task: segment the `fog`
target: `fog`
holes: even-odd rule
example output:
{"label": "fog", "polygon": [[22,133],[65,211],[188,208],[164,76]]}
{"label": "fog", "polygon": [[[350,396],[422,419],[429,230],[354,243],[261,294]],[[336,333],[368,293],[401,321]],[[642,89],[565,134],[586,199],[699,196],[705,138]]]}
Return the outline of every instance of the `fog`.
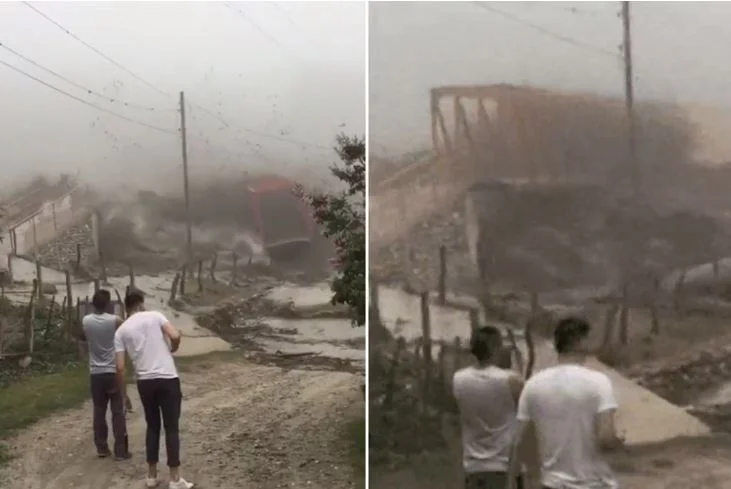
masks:
{"label": "fog", "polygon": [[[148,2],[63,2],[22,4],[0,2],[0,60],[81,100],[136,121],[132,122],[88,106],[0,63],[0,90],[3,97],[0,119],[2,187],[6,188],[37,174],[78,173],[83,181],[111,187],[131,186],[152,189],[178,184],[170,178],[181,173],[178,103],[178,92],[185,91],[191,179],[222,177],[231,172],[275,171],[313,180],[326,178],[328,166],[337,158],[331,149],[337,132],[362,135],[365,129],[365,6],[361,3],[317,2],[298,3]],[[95,52],[74,37],[104,54]]]}
{"label": "fog", "polygon": [[[624,88],[623,64],[619,55],[622,36],[619,2],[482,2],[394,3],[370,4],[370,148],[374,154],[391,155],[431,146],[428,89],[443,84],[521,84],[568,91],[582,91],[621,96]],[[729,72],[725,48],[731,40],[725,20],[731,17],[731,4],[724,2],[631,2],[632,34],[636,97],[640,100],[664,100],[686,104],[710,105],[716,108],[731,107],[731,95],[726,84]]]}

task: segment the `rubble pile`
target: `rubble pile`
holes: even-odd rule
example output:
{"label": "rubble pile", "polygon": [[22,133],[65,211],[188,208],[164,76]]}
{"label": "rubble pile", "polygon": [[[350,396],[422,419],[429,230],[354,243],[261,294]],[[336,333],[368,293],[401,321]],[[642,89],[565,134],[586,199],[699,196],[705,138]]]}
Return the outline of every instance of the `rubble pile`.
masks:
{"label": "rubble pile", "polygon": [[489,210],[478,206],[474,224],[467,222],[462,199],[449,214],[440,216],[415,228],[404,239],[376,251],[373,262],[373,274],[385,283],[402,282],[419,289],[436,287],[439,268],[439,246],[445,245],[447,253],[447,288],[454,292],[470,293],[474,291],[478,280],[477,265],[471,261],[465,230],[480,221],[485,239],[481,255],[487,258],[487,271],[492,284],[498,284],[509,290],[532,290],[542,292],[604,286],[618,283],[623,262],[634,273],[633,280],[646,281],[653,274],[664,274],[676,268],[705,262],[730,251],[717,248],[727,234],[717,220],[706,215],[662,207],[650,202],[632,202],[610,195],[605,189],[589,186],[504,186],[498,199],[492,198]]}
{"label": "rubble pile", "polygon": [[469,256],[465,232],[464,214],[460,208],[455,208],[449,215],[437,217],[421,224],[412,230],[405,239],[400,240],[389,246],[378,249],[373,255],[372,274],[383,283],[395,283],[408,284],[415,290],[421,290],[425,288],[434,289],[438,283],[439,261],[439,247],[445,245],[447,261],[447,287],[449,291],[469,293],[473,292],[476,285],[477,274]]}
{"label": "rubble pile", "polygon": [[77,247],[80,247],[81,267],[88,267],[97,260],[97,254],[94,242],[91,221],[90,219],[78,224],[70,227],[60,233],[51,241],[39,247],[38,252],[38,259],[43,265],[56,270],[63,270],[70,266],[76,265],[77,255]]}
{"label": "rubble pile", "polygon": [[722,342],[718,341],[711,345],[693,351],[671,361],[652,365],[646,365],[631,369],[627,373],[630,377],[643,386],[672,403],[679,405],[687,405],[697,401],[699,396],[717,388],[731,379],[731,344],[726,343],[723,347]]}

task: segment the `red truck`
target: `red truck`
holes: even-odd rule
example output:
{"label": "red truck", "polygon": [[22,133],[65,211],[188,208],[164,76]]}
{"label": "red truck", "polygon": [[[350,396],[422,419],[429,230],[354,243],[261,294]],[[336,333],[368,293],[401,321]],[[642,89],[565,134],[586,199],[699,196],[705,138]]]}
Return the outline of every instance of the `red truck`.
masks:
{"label": "red truck", "polygon": [[247,184],[248,200],[254,225],[260,235],[266,249],[270,256],[274,259],[286,259],[297,255],[310,248],[317,231],[316,225],[308,204],[296,194],[295,189],[297,185],[294,181],[281,177],[272,176],[255,178]]}

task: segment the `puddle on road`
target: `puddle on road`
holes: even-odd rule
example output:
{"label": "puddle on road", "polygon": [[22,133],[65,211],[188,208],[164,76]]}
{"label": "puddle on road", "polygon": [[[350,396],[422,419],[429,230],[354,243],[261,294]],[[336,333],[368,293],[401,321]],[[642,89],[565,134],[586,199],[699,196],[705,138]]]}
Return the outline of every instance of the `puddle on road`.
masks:
{"label": "puddle on road", "polygon": [[[301,354],[309,353],[319,356],[347,360],[360,364],[365,361],[365,327],[352,327],[347,319],[287,319],[268,317],[238,318],[242,332],[249,330],[253,333],[245,338],[266,353]],[[182,312],[169,307],[167,303],[171,283],[175,274],[169,272],[151,276],[135,276],[135,285],[147,294],[146,302],[149,308],[158,310],[167,316],[183,333],[186,338],[179,354],[193,355],[230,349],[231,345],[207,329],[198,325],[193,313]],[[264,297],[269,300],[284,304],[294,303],[295,307],[310,307],[329,303],[332,294],[328,283],[320,283],[309,286],[287,284],[274,286]],[[61,303],[65,296],[65,276],[55,270],[43,269],[44,281],[57,286],[56,302]],[[19,260],[13,264],[15,272],[21,274],[17,279],[31,282],[35,276],[35,265],[24,260]],[[72,296],[84,299],[93,295],[93,282],[72,283]],[[127,277],[111,277],[109,288],[123,294],[128,281]],[[29,291],[11,291],[5,294],[9,299],[27,304]],[[212,313],[215,308],[194,308],[196,314]]]}

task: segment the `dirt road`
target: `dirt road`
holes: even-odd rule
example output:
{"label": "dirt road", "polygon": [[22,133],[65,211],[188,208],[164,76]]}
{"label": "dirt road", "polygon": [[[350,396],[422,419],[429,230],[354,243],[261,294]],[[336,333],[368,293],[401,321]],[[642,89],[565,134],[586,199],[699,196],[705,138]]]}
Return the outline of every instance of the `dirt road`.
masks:
{"label": "dirt road", "polygon": [[[362,416],[364,405],[360,388],[363,377],[349,373],[295,370],[253,364],[228,353],[182,365],[181,372],[184,398],[181,431],[183,475],[202,489],[211,488],[221,489],[303,487],[330,489],[347,489],[356,485],[351,462],[352,441],[346,438],[347,425]],[[128,416],[129,443],[134,458],[125,462],[96,459],[91,436],[91,408],[89,402],[80,408],[40,422],[11,441],[11,448],[17,456],[0,475],[0,485],[12,489],[121,489],[142,487],[145,474],[144,441],[145,425],[135,388],[129,390],[136,410]],[[163,439],[161,450],[161,475],[166,475]]]}
{"label": "dirt road", "polygon": [[[728,464],[728,460],[731,455],[731,437],[720,435],[711,437],[683,438],[641,447],[633,447],[624,453],[617,453],[611,457],[611,462],[622,489],[686,489],[694,487],[709,489],[731,489],[731,468]],[[431,453],[412,459],[408,466],[396,471],[390,471],[381,467],[370,470],[370,488],[375,489],[441,489],[447,487],[461,487],[462,479],[458,454],[446,450],[436,453]]]}

